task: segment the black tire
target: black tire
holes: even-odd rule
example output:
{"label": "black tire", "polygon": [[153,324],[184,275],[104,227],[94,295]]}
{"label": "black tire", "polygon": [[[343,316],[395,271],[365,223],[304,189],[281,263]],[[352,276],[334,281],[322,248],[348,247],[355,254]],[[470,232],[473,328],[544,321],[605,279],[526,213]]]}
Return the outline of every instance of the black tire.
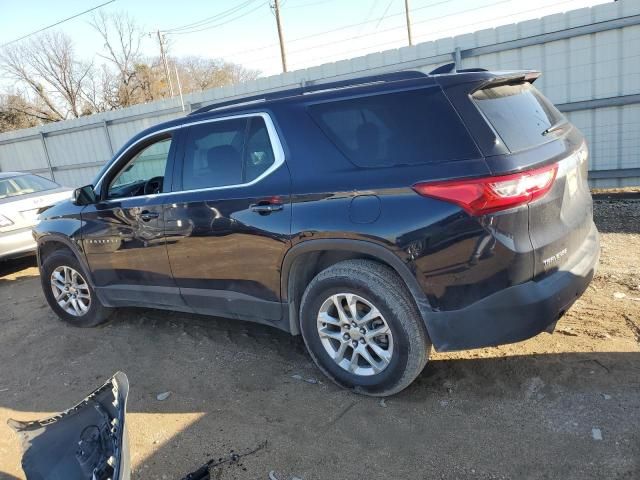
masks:
{"label": "black tire", "polygon": [[[319,273],[309,284],[302,298],[300,313],[301,332],[310,355],[326,376],[340,386],[362,394],[374,396],[388,396],[399,392],[408,386],[420,373],[428,361],[431,345],[422,319],[404,283],[392,269],[382,264],[368,260],[348,260],[336,264]],[[318,329],[318,315],[322,306],[332,296],[341,293],[355,294],[371,303],[381,313],[391,332],[393,340],[393,349],[388,363],[382,371],[368,375],[357,375],[337,364],[324,347]],[[338,341],[330,340],[334,344],[339,345]]]}
{"label": "black tire", "polygon": [[88,279],[88,275],[72,252],[68,250],[57,250],[43,259],[41,267],[41,281],[44,294],[49,305],[60,319],[76,327],[94,327],[105,322],[113,311],[113,309],[105,307],[101,304],[93,288],[89,282],[86,282],[90,297],[90,302],[88,310],[80,316],[74,316],[63,309],[56,300],[51,285],[51,277],[53,272],[59,267],[69,267],[80,273],[85,280]]}

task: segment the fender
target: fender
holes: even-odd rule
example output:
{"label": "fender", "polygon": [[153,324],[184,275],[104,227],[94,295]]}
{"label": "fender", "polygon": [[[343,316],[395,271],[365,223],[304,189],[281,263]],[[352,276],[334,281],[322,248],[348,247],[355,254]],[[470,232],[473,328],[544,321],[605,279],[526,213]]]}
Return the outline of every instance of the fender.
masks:
{"label": "fender", "polygon": [[288,301],[292,297],[293,287],[289,280],[292,266],[299,256],[306,253],[320,251],[349,251],[364,254],[374,258],[392,267],[396,273],[400,276],[409,290],[416,304],[427,329],[429,333],[429,320],[432,309],[425,294],[421,289],[414,275],[406,264],[396,255],[391,251],[383,246],[366,240],[344,239],[315,239],[301,242],[292,247],[286,254],[283,261],[281,272],[281,290],[284,302],[289,303],[289,324],[290,332],[295,335],[299,334],[298,307],[294,301]]}
{"label": "fender", "polygon": [[84,271],[85,277],[93,289],[95,287],[89,266],[86,260],[86,258],[77,242],[66,236],[54,233],[46,233],[38,236],[37,241],[37,248],[36,253],[38,266],[41,270],[41,249],[44,244],[54,242],[63,244],[70,249],[80,263]]}

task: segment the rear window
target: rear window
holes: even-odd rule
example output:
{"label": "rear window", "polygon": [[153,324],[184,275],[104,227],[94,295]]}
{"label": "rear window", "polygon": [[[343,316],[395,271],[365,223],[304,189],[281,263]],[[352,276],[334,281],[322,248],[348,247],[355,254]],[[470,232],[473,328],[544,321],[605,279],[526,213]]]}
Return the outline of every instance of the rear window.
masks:
{"label": "rear window", "polygon": [[508,84],[487,88],[474,92],[471,97],[501,138],[507,148],[512,152],[519,151],[539,145],[553,139],[552,137],[543,135],[546,129],[555,124],[565,121],[564,116],[529,82],[517,84]]}
{"label": "rear window", "polygon": [[9,178],[0,179],[0,199],[9,197],[13,197],[32,193],[45,191],[59,188],[59,185],[45,178],[35,175],[28,174]]}
{"label": "rear window", "polygon": [[479,155],[474,144],[458,116],[440,90],[433,88],[355,98],[346,100],[316,104],[309,107],[310,114],[323,131],[348,159],[359,167],[383,167],[421,164],[475,158]]}

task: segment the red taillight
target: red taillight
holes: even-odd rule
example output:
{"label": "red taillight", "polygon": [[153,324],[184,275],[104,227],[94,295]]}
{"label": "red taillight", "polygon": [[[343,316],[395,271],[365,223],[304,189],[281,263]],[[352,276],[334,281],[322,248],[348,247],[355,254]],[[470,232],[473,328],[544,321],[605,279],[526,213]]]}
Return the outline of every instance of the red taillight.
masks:
{"label": "red taillight", "polygon": [[546,194],[550,189],[556,176],[558,165],[554,164],[542,168],[525,171],[515,174],[456,181],[418,183],[412,187],[419,194],[455,203],[465,209],[469,214],[477,216],[510,208],[530,202]]}

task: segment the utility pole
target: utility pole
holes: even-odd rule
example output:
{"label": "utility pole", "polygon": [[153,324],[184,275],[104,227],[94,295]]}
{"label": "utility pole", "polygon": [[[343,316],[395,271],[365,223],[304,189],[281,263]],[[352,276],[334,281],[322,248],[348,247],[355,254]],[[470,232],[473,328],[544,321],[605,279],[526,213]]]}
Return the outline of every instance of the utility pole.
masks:
{"label": "utility pole", "polygon": [[170,96],[173,97],[174,95],[173,87],[169,69],[165,51],[164,46],[164,39],[162,35],[158,29],[157,34],[160,48],[161,60],[163,64],[167,81],[169,85],[170,92]]}
{"label": "utility pole", "polygon": [[182,90],[181,83],[177,67],[178,66],[174,62],[175,76],[176,74],[177,84],[182,108],[183,113],[185,111],[185,107],[184,102]]}
{"label": "utility pole", "polygon": [[409,6],[409,0],[405,0],[405,11],[406,21],[408,40],[409,46],[412,46],[413,44],[412,40],[411,25]]}
{"label": "utility pole", "polygon": [[287,72],[286,55],[285,51],[283,33],[281,24],[280,15],[279,0],[274,0],[274,4],[270,6],[274,11],[277,25],[279,40],[281,56],[282,66],[283,72]]}

